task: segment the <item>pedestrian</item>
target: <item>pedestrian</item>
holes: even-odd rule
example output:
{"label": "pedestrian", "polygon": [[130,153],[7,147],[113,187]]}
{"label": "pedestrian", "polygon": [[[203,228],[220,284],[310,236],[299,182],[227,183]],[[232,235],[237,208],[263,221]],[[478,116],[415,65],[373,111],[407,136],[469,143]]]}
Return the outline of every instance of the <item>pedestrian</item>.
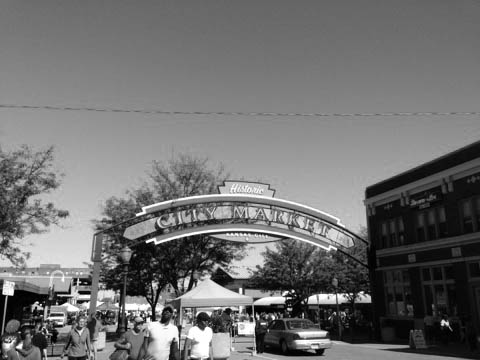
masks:
{"label": "pedestrian", "polygon": [[427,342],[427,344],[431,344],[433,342],[434,338],[434,334],[435,330],[434,325],[434,319],[432,315],[427,314],[424,318],[425,336],[425,338]]}
{"label": "pedestrian", "polygon": [[34,345],[32,341],[33,335],[33,329],[29,326],[25,326],[21,329],[20,334],[21,341],[16,347],[12,347],[7,353],[7,360],[41,360],[41,353],[39,348]]}
{"label": "pedestrian", "polygon": [[478,342],[476,330],[472,320],[470,316],[469,318],[466,319],[466,327],[465,331],[466,341],[468,344],[469,350],[474,353],[477,349],[477,342]]}
{"label": "pedestrian", "polygon": [[232,321],[231,315],[232,311],[231,308],[227,308],[222,312],[221,317],[221,318],[227,331],[230,333],[231,333],[231,329],[233,324],[233,319]]}
{"label": "pedestrian", "polygon": [[48,343],[47,338],[43,330],[43,323],[41,319],[37,319],[36,321],[35,319],[35,328],[33,332],[32,342],[35,346],[39,348],[41,352],[41,358],[44,360],[48,359],[47,358],[47,351]]}
{"label": "pedestrian", "polygon": [[256,321],[255,327],[255,331],[256,349],[258,353],[263,353],[264,351],[264,342],[265,334],[267,333],[268,323],[265,312],[260,315],[260,319]]}
{"label": "pedestrian", "polygon": [[450,325],[449,319],[447,314],[443,314],[442,317],[442,319],[440,323],[440,326],[442,338],[442,342],[446,345],[448,345],[450,336],[453,331],[453,330]]}
{"label": "pedestrian", "polygon": [[39,311],[37,307],[38,306],[35,306],[32,312],[32,317],[35,322],[36,319],[39,315]]}
{"label": "pedestrian", "polygon": [[51,331],[50,329],[51,336],[50,340],[52,345],[55,345],[57,342],[59,332],[58,331],[55,327],[52,327]]}
{"label": "pedestrian", "polygon": [[[213,336],[213,332],[211,328],[207,326],[210,318],[205,312],[200,312],[197,316],[196,321],[196,325],[189,329],[185,342],[183,360],[187,360],[189,358],[193,360],[204,360],[208,359],[213,360],[211,345]],[[190,357],[189,354],[189,348],[190,350]]]}
{"label": "pedestrian", "polygon": [[6,359],[9,350],[15,348],[19,342],[19,337],[20,321],[15,319],[11,319],[6,324],[4,333],[1,336],[1,353],[2,359]]}
{"label": "pedestrian", "polygon": [[93,350],[91,346],[90,340],[90,336],[88,328],[86,328],[86,316],[80,316],[77,321],[76,327],[71,330],[67,338],[67,342],[61,356],[62,359],[66,353],[68,356],[68,360],[90,360],[90,357],[93,356]]}
{"label": "pedestrian", "polygon": [[97,359],[98,341],[100,332],[104,330],[104,327],[101,321],[101,314],[99,313],[92,313],[88,322],[87,325],[90,335],[90,339],[92,347],[93,353],[93,359],[95,360]]}
{"label": "pedestrian", "polygon": [[168,305],[162,310],[160,322],[149,322],[145,331],[144,340],[137,359],[140,360],[144,359],[151,360],[168,360],[172,351],[172,357],[179,358],[179,335],[178,328],[174,325],[170,323],[175,309]]}
{"label": "pedestrian", "polygon": [[143,344],[145,337],[145,333],[143,327],[144,321],[142,317],[138,316],[133,319],[133,328],[129,330],[121,336],[119,340],[114,344],[115,349],[125,350],[129,350],[128,360],[137,360],[139,354]]}

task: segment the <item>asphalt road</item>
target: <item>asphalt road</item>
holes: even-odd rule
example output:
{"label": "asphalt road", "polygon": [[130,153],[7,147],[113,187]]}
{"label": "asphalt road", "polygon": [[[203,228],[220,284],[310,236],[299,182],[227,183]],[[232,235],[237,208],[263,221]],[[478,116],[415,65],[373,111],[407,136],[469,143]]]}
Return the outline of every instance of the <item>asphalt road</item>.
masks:
{"label": "asphalt road", "polygon": [[[400,360],[435,360],[439,359],[444,360],[465,358],[462,356],[435,354],[426,352],[416,352],[409,348],[408,345],[369,344],[352,344],[341,342],[334,342],[333,347],[325,351],[324,355],[319,356],[312,351],[308,352],[300,351],[292,352],[287,355],[282,355],[279,350],[269,349],[262,354],[255,356],[267,360],[282,360],[286,359],[307,360],[319,359],[340,360],[366,360],[377,359]],[[480,354],[476,354],[468,358],[473,358],[480,359]]]}

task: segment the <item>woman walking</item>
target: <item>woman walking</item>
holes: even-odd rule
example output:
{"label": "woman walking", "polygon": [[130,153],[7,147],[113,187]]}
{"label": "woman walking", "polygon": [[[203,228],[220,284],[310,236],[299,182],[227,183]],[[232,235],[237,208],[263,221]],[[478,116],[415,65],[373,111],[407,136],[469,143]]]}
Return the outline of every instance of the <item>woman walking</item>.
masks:
{"label": "woman walking", "polygon": [[446,345],[448,345],[450,336],[453,331],[453,330],[450,325],[449,319],[447,314],[443,314],[442,319],[440,323],[441,332],[442,336],[442,342]]}
{"label": "woman walking", "polygon": [[89,360],[92,355],[92,349],[90,341],[90,334],[88,328],[86,328],[86,317],[81,315],[78,319],[77,325],[73,328],[69,334],[67,339],[67,343],[61,356],[62,359],[67,353],[68,357],[68,360]]}

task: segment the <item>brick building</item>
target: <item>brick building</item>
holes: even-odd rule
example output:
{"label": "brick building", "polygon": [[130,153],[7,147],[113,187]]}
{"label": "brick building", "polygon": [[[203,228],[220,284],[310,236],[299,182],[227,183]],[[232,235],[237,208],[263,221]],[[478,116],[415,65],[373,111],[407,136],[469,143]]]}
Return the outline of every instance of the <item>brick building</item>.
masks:
{"label": "brick building", "polygon": [[369,236],[372,245],[371,262],[374,289],[373,298],[377,319],[385,337],[408,338],[409,330],[415,328],[423,328],[425,316],[432,317],[437,324],[442,314],[447,313],[459,334],[462,319],[471,316],[477,329],[480,330],[480,142],[477,142],[366,188],[365,199]]}

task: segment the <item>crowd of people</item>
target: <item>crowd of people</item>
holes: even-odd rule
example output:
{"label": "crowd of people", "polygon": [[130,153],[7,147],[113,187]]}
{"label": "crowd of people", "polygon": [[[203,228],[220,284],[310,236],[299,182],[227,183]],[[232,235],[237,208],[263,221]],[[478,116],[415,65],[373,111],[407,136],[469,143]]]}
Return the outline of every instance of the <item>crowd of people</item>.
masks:
{"label": "crowd of people", "polygon": [[[144,317],[138,315],[129,318],[133,326],[119,338],[114,345],[115,349],[127,352],[124,358],[111,358],[111,360],[188,360],[201,360],[212,359],[211,343],[214,332],[227,332],[235,336],[234,326],[237,321],[255,321],[255,336],[257,353],[264,353],[264,338],[270,323],[276,319],[290,316],[289,312],[263,312],[252,315],[246,314],[234,314],[230,308],[215,311],[210,315],[205,312],[198,313],[187,333],[184,347],[180,350],[180,337],[181,327],[175,324],[176,311],[168,305],[163,308],[159,321],[149,321]],[[34,326],[27,324],[21,327],[19,321],[11,320],[7,325],[2,340],[2,356],[4,360],[48,360],[47,347],[49,343],[56,344],[58,332],[52,324],[44,323],[42,317],[35,317]],[[98,312],[88,317],[81,315],[77,318],[67,336],[65,345],[61,357],[68,356],[68,360],[96,360],[99,335],[105,328],[105,322],[102,313]],[[466,318],[458,329],[453,327],[447,315],[443,314],[436,323],[433,317],[425,316],[425,332],[427,341],[437,338],[447,345],[455,331],[459,331],[460,340],[468,345],[473,352],[477,349],[477,336],[472,321]],[[308,314],[315,317],[314,321],[321,323],[323,328],[332,332],[347,335],[362,319],[361,314],[351,312],[347,307],[338,313],[332,309],[328,309],[323,313]],[[299,313],[298,317],[308,318],[307,313]],[[180,351],[183,350],[183,359]]]}

